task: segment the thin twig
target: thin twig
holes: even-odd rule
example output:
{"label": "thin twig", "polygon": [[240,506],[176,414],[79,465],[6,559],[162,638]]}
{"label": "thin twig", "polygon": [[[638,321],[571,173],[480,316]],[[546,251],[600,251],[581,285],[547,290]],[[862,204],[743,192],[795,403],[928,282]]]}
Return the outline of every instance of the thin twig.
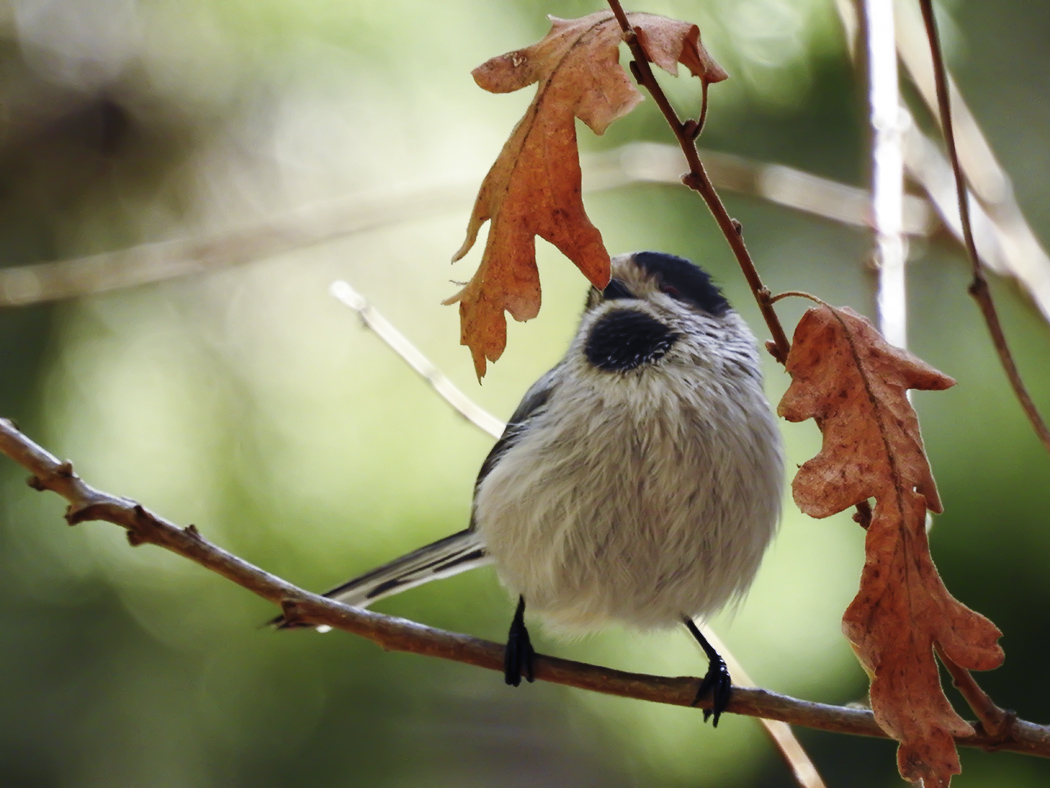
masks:
{"label": "thin twig", "polygon": [[682,178],[683,183],[701,195],[730,246],[752,291],[772,337],[771,352],[781,364],[786,361],[790,343],[769,299],[769,291],[764,285],[744,242],[741,225],[731,218],[713,186],[701,160],[690,127],[681,121],[653,74],[648,57],[619,0],[609,0],[609,4],[624,33],[624,38],[634,58],[630,66],[637,81],[648,90],[670,126],[686,157],[690,172]]}
{"label": "thin twig", "polygon": [[132,248],[61,261],[31,264],[0,270],[0,307],[25,306],[137,286],[251,262],[324,243],[405,220],[449,210],[460,204],[469,204],[474,186],[466,181],[410,190],[401,189],[359,193],[336,200],[304,206],[251,225],[209,235],[143,244]]}
{"label": "thin twig", "polygon": [[[1050,259],[1034,239],[1027,224],[1009,229],[989,213],[979,200],[970,199],[971,226],[986,268],[1000,276],[1015,279],[1037,306],[1046,320],[1050,322]],[[954,175],[950,163],[936,142],[913,123],[906,130],[904,152],[908,176],[925,191],[930,206],[937,212],[943,225],[962,245],[963,233],[958,207]]]}
{"label": "thin twig", "polygon": [[1023,382],[1007,343],[982,267],[973,237],[965,177],[959,159],[955,141],[946,73],[933,9],[932,0],[919,0],[928,37],[933,64],[938,104],[945,144],[955,177],[959,211],[963,231],[964,243],[971,262],[973,278],[968,290],[978,303],[1009,381],[1021,405],[1044,447],[1050,453],[1050,430],[1039,413]]}
{"label": "thin twig", "polygon": [[[984,226],[973,225],[985,267],[1000,274],[1016,278],[1036,302],[1045,318],[1050,322],[1050,258],[1033,231],[1018,203],[1010,178],[998,161],[972,113],[948,73],[947,82],[952,112],[952,126],[960,161],[973,198],[969,209],[981,218]],[[924,102],[936,116],[938,104],[936,82],[929,46],[920,10],[911,2],[897,3],[898,18],[897,41],[901,60]],[[957,209],[953,206],[954,217],[948,223],[958,223]],[[995,246],[989,246],[984,236],[995,238]],[[949,170],[948,181],[954,180]],[[921,183],[922,178],[912,172]]]}
{"label": "thin twig", "polygon": [[[1050,322],[1050,258],[1039,242],[1017,203],[1009,178],[996,159],[967,106],[953,86],[949,75],[949,87],[953,111],[953,126],[959,146],[960,161],[971,190],[971,226],[983,252],[982,261],[987,269],[999,275],[1014,278],[1035,302],[1046,320]],[[962,245],[963,237],[951,165],[926,133],[912,123],[907,129],[905,145],[905,164],[908,176],[924,189],[947,229]],[[895,4],[897,47],[901,60],[925,103],[935,111],[937,106],[936,89],[931,59],[919,9],[908,1]],[[856,58],[858,19],[852,0],[835,0],[849,46],[850,54]]]}
{"label": "thin twig", "polygon": [[503,434],[505,424],[476,404],[465,394],[388,321],[360,294],[346,281],[336,281],[330,287],[331,293],[343,303],[358,313],[363,323],[377,334],[392,350],[429,383],[436,393],[443,399],[459,414],[483,431],[497,439]]}
{"label": "thin twig", "polygon": [[[441,658],[503,672],[503,645],[440,630],[409,621],[345,605],[308,592],[208,542],[194,525],[181,528],[133,501],[92,488],[75,474],[69,461],[64,463],[20,432],[10,420],[0,418],[0,451],[32,473],[30,483],[35,489],[54,491],[70,503],[65,517],[70,524],[100,519],[126,528],[131,545],[154,544],[189,559],[285,609],[285,615],[312,625],[325,625],[362,636],[387,649]],[[690,677],[662,677],[632,673],[551,657],[537,656],[536,679],[603,693],[685,707],[694,705],[698,679]],[[736,687],[728,708],[728,712],[777,720],[826,731],[885,738],[870,711],[803,701],[760,689]],[[1018,720],[1003,741],[981,733],[956,740],[962,746],[1002,749],[1050,758],[1050,727]],[[700,700],[699,709],[709,707],[709,701]]]}

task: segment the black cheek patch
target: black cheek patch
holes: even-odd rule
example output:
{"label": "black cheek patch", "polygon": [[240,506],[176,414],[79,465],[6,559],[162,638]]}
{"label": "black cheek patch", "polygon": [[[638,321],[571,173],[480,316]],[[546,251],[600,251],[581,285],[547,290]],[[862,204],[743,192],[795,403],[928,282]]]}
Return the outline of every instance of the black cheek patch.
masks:
{"label": "black cheek patch", "polygon": [[669,350],[679,336],[667,326],[643,312],[630,309],[618,309],[608,313],[596,322],[588,335],[585,347],[585,353],[590,364],[599,369],[611,372],[624,372],[658,360]]}

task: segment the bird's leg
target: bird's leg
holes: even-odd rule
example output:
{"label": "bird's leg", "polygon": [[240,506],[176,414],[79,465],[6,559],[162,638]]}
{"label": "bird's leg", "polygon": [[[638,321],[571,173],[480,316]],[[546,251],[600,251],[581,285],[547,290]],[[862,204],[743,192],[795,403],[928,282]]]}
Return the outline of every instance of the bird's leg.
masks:
{"label": "bird's leg", "polygon": [[728,705],[731,693],[731,678],[725,662],[715,649],[708,641],[693,621],[691,617],[683,615],[683,622],[691,634],[704,651],[709,661],[709,669],[702,681],[693,704],[695,706],[709,691],[712,699],[712,708],[704,711],[704,721],[713,716],[713,726],[717,727],[719,717]]}
{"label": "bird's leg", "polygon": [[505,652],[504,664],[505,680],[508,685],[518,686],[523,675],[531,684],[534,680],[534,669],[533,665],[535,653],[524,620],[525,602],[524,597],[520,595],[518,605],[510,627]]}

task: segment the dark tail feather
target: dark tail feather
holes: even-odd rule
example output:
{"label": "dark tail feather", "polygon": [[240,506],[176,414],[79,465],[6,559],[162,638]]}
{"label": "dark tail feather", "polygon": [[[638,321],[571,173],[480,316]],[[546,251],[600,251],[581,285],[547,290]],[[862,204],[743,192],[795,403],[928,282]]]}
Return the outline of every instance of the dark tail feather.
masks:
{"label": "dark tail feather", "polygon": [[[425,546],[366,573],[326,592],[324,596],[354,607],[364,608],[381,599],[437,579],[446,578],[491,562],[478,533],[468,529]],[[268,623],[280,629],[298,626],[280,616]]]}

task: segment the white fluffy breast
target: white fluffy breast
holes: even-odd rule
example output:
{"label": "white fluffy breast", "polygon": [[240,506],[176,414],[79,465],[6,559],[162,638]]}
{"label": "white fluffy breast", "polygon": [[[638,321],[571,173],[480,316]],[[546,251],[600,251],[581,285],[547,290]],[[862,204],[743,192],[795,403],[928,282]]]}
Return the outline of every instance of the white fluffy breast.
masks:
{"label": "white fluffy breast", "polygon": [[[644,629],[679,624],[683,615],[709,615],[749,587],[778,522],[783,472],[779,435],[762,389],[749,333],[742,323],[732,326],[735,337],[749,340],[729,353],[710,357],[703,349],[710,337],[696,345],[685,335],[662,362],[623,373],[602,372],[587,366],[575,342],[546,408],[477,487],[474,518],[505,586],[559,628],[584,633],[615,619]],[[740,352],[751,362],[742,366]]]}

